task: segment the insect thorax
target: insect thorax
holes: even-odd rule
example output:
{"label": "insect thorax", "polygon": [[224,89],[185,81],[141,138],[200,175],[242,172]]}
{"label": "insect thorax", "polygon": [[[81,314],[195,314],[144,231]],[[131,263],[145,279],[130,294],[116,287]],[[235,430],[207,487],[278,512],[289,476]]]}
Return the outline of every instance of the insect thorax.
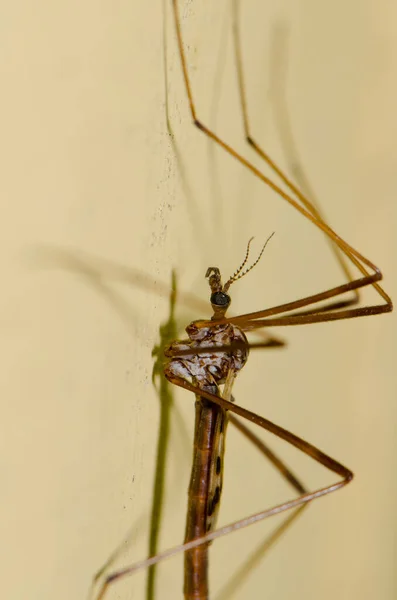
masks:
{"label": "insect thorax", "polygon": [[[173,342],[164,353],[171,358],[165,369],[165,373],[184,379],[202,389],[207,386],[223,384],[230,369],[236,373],[244,366],[248,357],[248,343],[244,332],[236,326],[226,323],[218,325],[214,324],[208,327],[197,327],[198,321],[194,321],[185,329],[190,339]],[[236,347],[217,352],[211,351],[215,347],[232,346]],[[185,352],[192,349],[192,354],[178,356],[178,352]]]}

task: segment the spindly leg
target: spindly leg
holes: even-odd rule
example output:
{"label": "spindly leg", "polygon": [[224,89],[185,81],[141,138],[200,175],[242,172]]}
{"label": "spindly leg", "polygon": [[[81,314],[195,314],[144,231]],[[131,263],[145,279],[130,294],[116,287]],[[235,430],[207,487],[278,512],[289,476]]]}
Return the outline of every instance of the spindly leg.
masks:
{"label": "spindly leg", "polygon": [[[374,288],[385,303],[375,305],[339,310],[351,304],[350,300],[332,302],[325,308],[313,309],[284,318],[274,319],[266,323],[268,326],[302,324],[372,315],[392,311],[392,303],[390,298],[378,283],[383,277],[379,268],[344,240],[324,222],[318,212],[309,200],[296,188],[298,195],[297,200],[285,191],[202,122],[197,115],[186,59],[179,15],[178,0],[173,0],[173,14],[182,69],[186,92],[192,119],[197,128],[227,153],[248,169],[251,173],[274,191],[278,197],[286,202],[325,234],[356,267],[361,272],[362,276],[330,289],[276,308],[278,314],[286,310],[291,310],[304,307],[351,292],[355,293],[359,289],[370,285]],[[267,315],[257,313],[257,319]],[[294,193],[293,184],[289,182],[289,187]],[[261,154],[261,149],[257,145],[257,152]],[[269,157],[265,155],[261,157],[267,161]],[[278,169],[280,177],[281,170],[274,165],[274,169]]]}
{"label": "spindly leg", "polygon": [[[249,116],[248,105],[244,75],[240,29],[239,8],[240,10],[240,0],[232,0],[232,26],[235,55],[235,60],[242,119],[245,139],[249,145],[264,162],[271,168],[273,172],[287,187],[301,205],[320,221],[326,223],[317,201],[315,200],[311,191],[306,191],[311,189],[301,167],[299,171],[301,175],[301,187],[295,184],[255,139],[252,134]],[[333,241],[328,239],[331,249],[348,281],[353,281],[353,276],[348,265],[346,258],[341,250]],[[332,309],[338,309],[355,304],[359,301],[359,291],[354,289],[352,297],[338,302],[334,301],[321,309],[322,311]],[[284,98],[277,98],[277,108],[285,104]],[[284,114],[283,123],[285,123],[286,119]],[[307,184],[303,186],[302,179]],[[296,164],[296,157],[294,157],[294,164]],[[284,72],[285,69],[280,69]],[[279,71],[277,74],[280,77]]]}
{"label": "spindly leg", "polygon": [[[107,577],[102,586],[96,600],[102,600],[111,584],[142,569],[147,568],[164,560],[176,554],[190,550],[198,546],[265,519],[279,513],[302,506],[315,499],[326,495],[343,487],[353,479],[353,473],[341,464],[311,444],[301,438],[266,419],[242,407],[201,389],[197,388],[186,381],[176,377],[171,377],[171,382],[195,394],[199,394],[225,409],[251,422],[281,438],[321,464],[328,469],[340,476],[340,480],[325,487],[317,489],[312,492],[301,493],[298,497],[259,512],[220,528],[190,542],[176,546],[165,551],[117,571]],[[299,487],[301,482],[296,482]]]}

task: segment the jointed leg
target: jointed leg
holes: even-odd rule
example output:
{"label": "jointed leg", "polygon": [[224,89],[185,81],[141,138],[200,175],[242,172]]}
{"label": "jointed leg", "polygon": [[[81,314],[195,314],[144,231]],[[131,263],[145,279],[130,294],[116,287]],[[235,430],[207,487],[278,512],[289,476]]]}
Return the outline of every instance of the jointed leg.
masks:
{"label": "jointed leg", "polygon": [[[304,299],[300,303],[301,307],[325,300],[351,291],[355,293],[359,288],[372,285],[384,301],[384,304],[366,307],[354,308],[338,312],[334,311],[352,304],[351,300],[338,301],[320,309],[318,314],[312,309],[306,314],[294,314],[295,320],[291,320],[288,324],[310,323],[341,318],[351,318],[392,311],[392,303],[390,298],[377,282],[383,278],[380,269],[336,234],[323,220],[317,209],[281,171],[261,149],[256,144],[256,150],[262,157],[277,173],[285,182],[297,198],[297,201],[276,184],[199,120],[196,111],[187,66],[179,17],[178,0],[173,0],[174,19],[183,74],[188,101],[193,122],[200,130],[250,171],[305,217],[321,230],[358,269],[364,276],[358,279],[351,280],[349,272],[347,273],[348,283]],[[245,122],[249,139],[248,120],[245,116]],[[242,104],[246,98],[242,95]],[[285,321],[277,324],[286,325]],[[374,272],[371,275],[368,269]],[[290,310],[296,308],[291,306]]]}
{"label": "jointed leg", "polygon": [[[315,499],[328,494],[345,486],[353,477],[352,472],[341,464],[330,457],[314,446],[270,421],[218,396],[197,388],[183,379],[172,377],[170,382],[187,390],[200,395],[219,405],[225,409],[246,419],[279,437],[295,447],[341,477],[339,481],[311,492],[304,492],[298,497],[235,522],[209,533],[202,537],[177,546],[117,571],[107,577],[98,594],[97,600],[102,600],[111,584],[116,581],[132,574],[141,569],[150,567],[174,555],[194,548],[202,544],[206,543],[274,515],[291,509],[300,507]],[[303,490],[303,486],[292,476],[296,481],[297,486]]]}

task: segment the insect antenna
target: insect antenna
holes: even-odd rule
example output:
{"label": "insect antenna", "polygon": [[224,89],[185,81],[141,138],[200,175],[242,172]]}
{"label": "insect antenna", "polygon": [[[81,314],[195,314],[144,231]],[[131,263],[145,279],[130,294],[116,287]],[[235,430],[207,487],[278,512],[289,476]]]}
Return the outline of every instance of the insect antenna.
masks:
{"label": "insect antenna", "polygon": [[224,286],[223,292],[227,292],[231,284],[240,279],[250,272],[259,262],[268,243],[273,236],[275,232],[271,232],[273,233],[268,237],[263,246],[258,257],[252,265],[245,270],[246,271],[241,272],[248,260],[250,244],[254,238],[252,237],[248,242],[246,255],[244,260],[240,267],[237,270],[229,279]]}
{"label": "insect antenna", "polygon": [[249,256],[250,246],[251,243],[254,238],[255,237],[251,237],[249,241],[248,241],[245,258],[240,266],[235,272],[229,279],[229,281],[234,280],[235,280],[236,276],[240,273],[246,264]]}

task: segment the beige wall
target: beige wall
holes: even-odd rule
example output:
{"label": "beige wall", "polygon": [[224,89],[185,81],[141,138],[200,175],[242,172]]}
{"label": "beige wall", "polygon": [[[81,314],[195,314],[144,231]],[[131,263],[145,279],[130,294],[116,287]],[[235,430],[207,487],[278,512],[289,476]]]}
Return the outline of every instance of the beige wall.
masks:
{"label": "beige wall", "polygon": [[[255,234],[258,244],[276,230],[259,266],[233,289],[235,312],[249,312],[338,285],[342,278],[322,237],[236,164],[216,151],[190,126],[168,5],[166,18],[169,110],[177,146],[173,148],[166,130],[163,52],[163,3],[134,1],[114,3],[45,2],[4,4],[1,21],[1,268],[1,486],[2,594],[9,599],[84,599],[91,576],[133,525],[133,549],[119,564],[146,556],[159,404],[151,379],[152,350],[167,314],[171,269],[177,269],[179,287],[206,300],[205,267],[217,263],[228,276],[240,264],[248,238]],[[395,597],[396,401],[394,315],[280,331],[291,342],[287,351],[255,353],[235,386],[238,401],[307,439],[353,469],[357,477],[349,488],[313,505],[243,583],[232,598],[290,598],[391,599]],[[394,296],[396,199],[396,8],[386,1],[367,6],[360,2],[268,1],[248,0],[241,20],[249,98],[256,137],[286,166],[272,108],[276,83],[269,75],[280,62],[279,18],[288,34],[286,98],[299,155],[332,226],[352,244],[384,269],[386,289]],[[243,151],[225,3],[186,2],[183,20],[200,115]],[[292,493],[237,434],[230,433],[222,524],[290,497]],[[193,408],[188,393],[177,393],[178,413],[173,413],[162,548],[179,542],[183,534]],[[240,532],[213,547],[213,589],[218,591],[275,524],[269,523]],[[175,559],[160,569],[158,599],[180,597],[182,561]],[[333,477],[275,443],[310,488],[330,482]],[[113,597],[144,599],[144,576],[121,583]],[[181,323],[203,316],[180,303],[176,311]],[[137,287],[137,269],[157,284]]]}

